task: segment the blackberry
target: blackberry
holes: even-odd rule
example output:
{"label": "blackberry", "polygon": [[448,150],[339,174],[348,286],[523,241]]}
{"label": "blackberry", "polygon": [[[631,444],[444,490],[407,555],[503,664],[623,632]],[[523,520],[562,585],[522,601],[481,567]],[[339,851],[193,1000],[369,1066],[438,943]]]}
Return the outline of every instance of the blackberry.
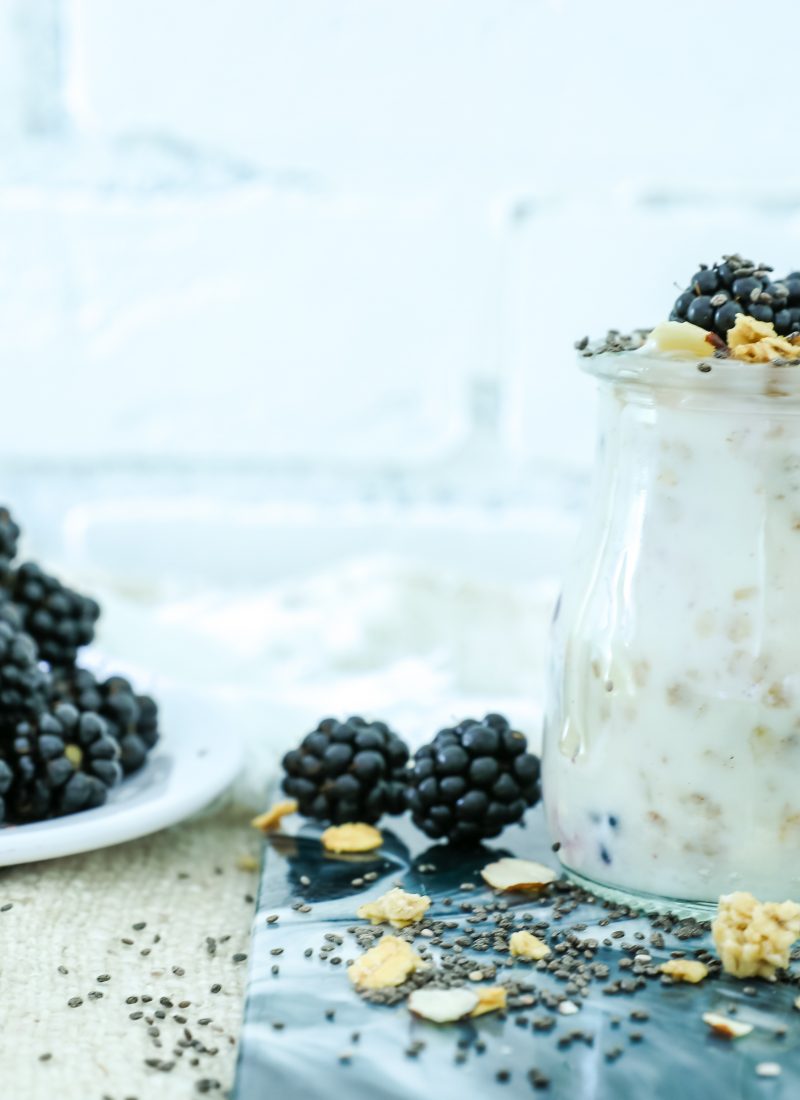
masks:
{"label": "blackberry", "polygon": [[4,604],[0,606],[0,743],[22,721],[35,718],[45,709],[50,682],[49,677],[39,663],[39,656],[33,639],[21,629],[21,617],[12,605]]}
{"label": "blackberry", "polygon": [[355,716],[342,722],[329,718],[322,720],[315,729],[304,738],[299,748],[288,752],[282,761],[286,774],[282,783],[283,790],[298,801],[300,812],[306,816],[336,824],[359,821],[374,824],[384,813],[399,814],[405,809],[404,787],[409,751],[402,739],[383,722],[367,722],[363,717]]}
{"label": "blackberry", "polygon": [[136,771],[146,762],[147,755],[159,739],[159,707],[149,695],[137,695],[129,680],[120,676],[114,676],[99,682],[91,671],[79,668],[59,672],[54,675],[51,696],[54,701],[71,702],[82,713],[96,713],[104,720],[112,737],[118,742],[120,749],[120,763],[126,775]]}
{"label": "blackberry", "polygon": [[1,750],[3,767],[0,771],[0,788],[8,771],[12,777],[3,796],[8,820],[23,822],[72,813],[102,805],[106,801],[107,790],[121,782],[123,772],[119,761],[120,749],[101,716],[89,712],[82,714],[73,705],[61,703],[32,721],[19,722],[12,740],[6,742]]}
{"label": "blackberry", "polygon": [[100,607],[96,601],[65,586],[55,577],[46,573],[34,562],[26,562],[13,571],[6,584],[11,600],[21,611],[25,628],[37,644],[41,658],[55,668],[71,667],[76,663],[79,649],[93,642],[96,623],[100,615]]}
{"label": "blackberry", "polygon": [[723,257],[722,261],[712,266],[702,265],[692,278],[689,286],[676,298],[669,320],[685,320],[725,338],[729,329],[734,325],[737,314],[743,313],[761,321],[774,322],[778,332],[792,331],[793,317],[787,314],[787,308],[800,304],[800,277],[795,272],[785,280],[775,281],[772,276],[772,269],[765,265],[756,265],[736,254]]}
{"label": "blackberry", "polygon": [[432,839],[446,838],[455,843],[469,843],[497,836],[505,826],[520,821],[527,809],[539,800],[540,759],[527,751],[527,740],[523,734],[512,729],[504,716],[489,713],[482,721],[467,718],[457,726],[441,730],[430,744],[422,747],[416,752],[406,791],[406,802],[415,824]]}

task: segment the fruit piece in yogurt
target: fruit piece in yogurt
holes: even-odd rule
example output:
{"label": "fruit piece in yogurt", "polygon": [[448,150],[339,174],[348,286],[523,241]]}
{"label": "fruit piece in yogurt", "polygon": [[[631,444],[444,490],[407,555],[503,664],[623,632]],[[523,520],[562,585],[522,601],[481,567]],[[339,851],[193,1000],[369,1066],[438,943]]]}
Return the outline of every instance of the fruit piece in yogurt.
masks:
{"label": "fruit piece in yogurt", "polygon": [[714,350],[723,342],[716,335],[697,325],[681,321],[666,321],[657,325],[651,332],[642,349],[643,353],[669,354],[678,357],[695,357],[700,358],[712,355]]}
{"label": "fruit piece in yogurt", "polygon": [[759,977],[774,981],[776,970],[788,967],[791,946],[800,936],[800,905],[790,901],[761,903],[750,893],[737,892],[720,897],[718,913],[712,924],[712,935],[724,970],[738,978]]}

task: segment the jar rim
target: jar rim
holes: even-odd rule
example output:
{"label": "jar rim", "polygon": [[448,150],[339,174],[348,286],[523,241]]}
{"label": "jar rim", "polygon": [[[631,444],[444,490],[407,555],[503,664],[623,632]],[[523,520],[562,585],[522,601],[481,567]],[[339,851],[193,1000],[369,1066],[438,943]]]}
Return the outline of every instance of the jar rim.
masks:
{"label": "jar rim", "polygon": [[683,389],[695,394],[699,392],[725,392],[734,394],[800,400],[800,361],[787,365],[771,363],[753,363],[721,358],[688,359],[684,357],[647,353],[642,349],[618,351],[604,351],[589,355],[579,354],[579,365],[583,371],[603,381],[655,389]]}

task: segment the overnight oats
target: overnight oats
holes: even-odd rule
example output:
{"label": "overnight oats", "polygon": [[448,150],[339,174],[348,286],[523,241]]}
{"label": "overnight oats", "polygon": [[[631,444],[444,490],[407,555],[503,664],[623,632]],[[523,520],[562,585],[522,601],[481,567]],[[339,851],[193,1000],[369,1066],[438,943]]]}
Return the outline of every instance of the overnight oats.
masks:
{"label": "overnight oats", "polygon": [[800,896],[800,273],[778,280],[768,268],[732,256],[699,271],[675,304],[670,321],[628,337],[612,332],[605,344],[579,344],[582,365],[598,379],[600,424],[594,489],[580,547],[554,616],[552,660],[544,739],[543,788],[550,830],[566,870],[597,889],[630,896],[641,904],[710,903],[736,889],[776,898]]}

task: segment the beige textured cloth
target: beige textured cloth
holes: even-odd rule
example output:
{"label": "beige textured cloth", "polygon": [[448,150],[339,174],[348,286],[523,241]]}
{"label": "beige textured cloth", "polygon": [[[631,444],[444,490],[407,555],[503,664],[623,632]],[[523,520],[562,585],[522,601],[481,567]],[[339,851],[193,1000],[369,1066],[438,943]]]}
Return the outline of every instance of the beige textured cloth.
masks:
{"label": "beige textured cloth", "polygon": [[[0,1097],[24,1100],[129,1100],[176,1100],[203,1095],[196,1086],[204,1077],[221,1083],[207,1095],[222,1097],[232,1084],[248,962],[233,962],[233,954],[248,951],[258,873],[236,866],[241,856],[259,856],[262,838],[249,827],[250,812],[228,805],[153,836],[82,855],[0,870],[0,907],[13,904],[0,915]],[[179,1057],[173,1053],[185,1027],[206,1047],[219,1050],[215,1056],[187,1047]],[[146,1058],[176,1063],[169,1073],[146,1065]],[[152,1002],[127,1004],[127,997],[150,994]],[[216,954],[209,954],[207,936],[217,940]],[[154,1020],[129,1019],[137,1010]],[[76,1008],[67,1003],[75,996],[83,1000]],[[167,1013],[164,1020],[153,1017],[154,1009]],[[173,1008],[160,1005],[162,996],[172,1001]],[[132,925],[145,921],[147,927],[136,932]],[[90,991],[102,993],[102,998],[89,998]]]}

